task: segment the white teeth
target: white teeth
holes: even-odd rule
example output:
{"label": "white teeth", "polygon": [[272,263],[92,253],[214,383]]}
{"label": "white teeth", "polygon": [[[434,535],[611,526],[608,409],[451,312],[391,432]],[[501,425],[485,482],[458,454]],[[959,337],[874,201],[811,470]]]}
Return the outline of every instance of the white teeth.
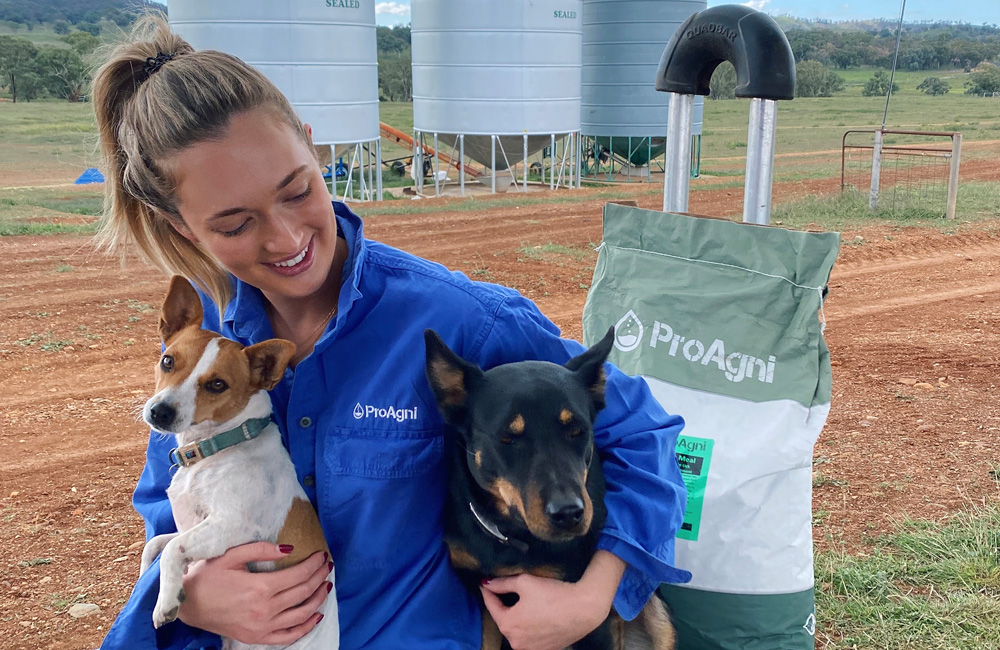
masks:
{"label": "white teeth", "polygon": [[291,259],[284,262],[275,263],[272,265],[279,267],[291,267],[296,265],[302,261],[305,258],[308,251],[308,246],[302,252],[295,257]]}

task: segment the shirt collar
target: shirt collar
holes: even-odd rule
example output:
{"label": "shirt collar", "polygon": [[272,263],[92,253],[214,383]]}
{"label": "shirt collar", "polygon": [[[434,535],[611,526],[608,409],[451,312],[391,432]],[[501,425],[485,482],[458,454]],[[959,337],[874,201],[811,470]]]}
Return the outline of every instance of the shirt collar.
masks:
{"label": "shirt collar", "polygon": [[[230,275],[234,288],[234,296],[226,306],[223,320],[225,328],[244,344],[261,341],[273,337],[273,330],[264,310],[264,298],[257,288]],[[365,245],[362,220],[344,203],[339,201],[332,201],[339,235],[347,241],[349,253],[345,266],[345,275],[343,279],[336,321],[339,323],[349,311],[351,305],[362,296],[360,286],[362,264],[365,254]]]}

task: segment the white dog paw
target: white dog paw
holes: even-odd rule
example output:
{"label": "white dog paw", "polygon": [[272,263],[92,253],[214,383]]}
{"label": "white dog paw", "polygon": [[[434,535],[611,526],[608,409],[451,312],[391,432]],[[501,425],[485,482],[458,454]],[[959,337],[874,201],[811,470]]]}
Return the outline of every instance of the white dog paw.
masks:
{"label": "white dog paw", "polygon": [[178,610],[181,603],[184,599],[184,595],[183,588],[177,592],[176,596],[172,598],[167,598],[161,593],[153,612],[153,623],[155,628],[158,628],[177,619]]}

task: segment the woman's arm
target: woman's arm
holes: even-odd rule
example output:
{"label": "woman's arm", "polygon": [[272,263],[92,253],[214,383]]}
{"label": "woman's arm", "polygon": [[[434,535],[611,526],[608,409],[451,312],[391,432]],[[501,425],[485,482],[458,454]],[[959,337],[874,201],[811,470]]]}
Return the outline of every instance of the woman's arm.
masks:
{"label": "woman's arm", "polygon": [[[598,550],[581,579],[574,584],[527,574],[498,578],[485,582],[481,588],[485,604],[498,627],[510,643],[513,650],[561,650],[575,643],[598,627],[608,616],[626,565],[620,558],[606,551]],[[505,607],[496,594],[519,593],[519,601],[511,607]]]}

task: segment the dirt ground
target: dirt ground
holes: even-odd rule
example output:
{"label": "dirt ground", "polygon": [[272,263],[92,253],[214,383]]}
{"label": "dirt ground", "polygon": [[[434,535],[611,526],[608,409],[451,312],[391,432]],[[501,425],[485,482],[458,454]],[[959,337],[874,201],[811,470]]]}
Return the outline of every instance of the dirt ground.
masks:
{"label": "dirt ground", "polygon": [[[93,252],[87,238],[70,236],[0,238],[0,549],[0,648],[95,648],[127,597],[138,573],[143,526],[128,502],[143,463],[147,429],[137,419],[153,385],[153,368],[159,349],[154,325],[167,280],[134,260],[123,268]],[[996,295],[1000,285],[1000,227],[961,225],[949,236],[932,229],[881,226],[843,233],[843,249],[834,270],[825,312],[834,373],[833,409],[815,452],[816,545],[857,551],[903,516],[939,519],[963,507],[995,498],[998,492],[1000,324]],[[596,256],[591,247],[601,240],[601,199],[578,203],[526,206],[518,208],[366,218],[367,235],[464,271],[472,277],[514,286],[536,302],[571,338],[581,337],[580,319]],[[739,210],[740,197],[727,189],[692,193],[692,212],[728,216]],[[840,179],[775,186],[775,199],[834,191]],[[70,617],[68,608],[79,603],[97,604],[101,611],[83,618]],[[659,208],[659,196],[639,196],[640,207]]]}

